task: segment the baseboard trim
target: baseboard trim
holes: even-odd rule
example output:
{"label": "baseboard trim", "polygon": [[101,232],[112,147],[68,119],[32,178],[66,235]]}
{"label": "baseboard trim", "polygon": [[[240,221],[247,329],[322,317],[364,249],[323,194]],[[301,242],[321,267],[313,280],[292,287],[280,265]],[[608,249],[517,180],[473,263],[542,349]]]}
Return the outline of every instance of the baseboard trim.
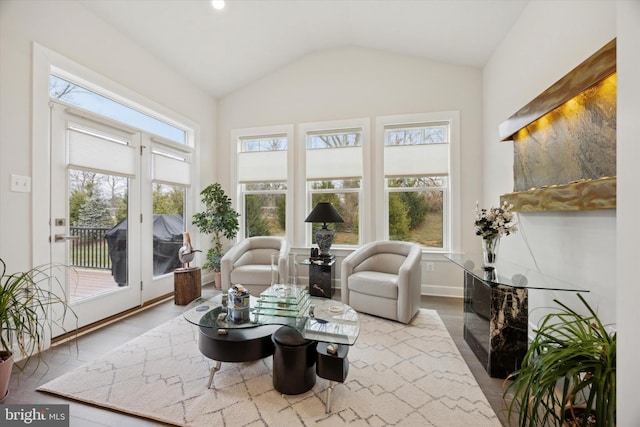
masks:
{"label": "baseboard trim", "polygon": [[73,331],[64,334],[54,338],[50,341],[52,347],[76,338],[125,318],[153,307],[174,297],[174,292],[170,292],[170,293],[157,297],[138,306],[85,326]]}

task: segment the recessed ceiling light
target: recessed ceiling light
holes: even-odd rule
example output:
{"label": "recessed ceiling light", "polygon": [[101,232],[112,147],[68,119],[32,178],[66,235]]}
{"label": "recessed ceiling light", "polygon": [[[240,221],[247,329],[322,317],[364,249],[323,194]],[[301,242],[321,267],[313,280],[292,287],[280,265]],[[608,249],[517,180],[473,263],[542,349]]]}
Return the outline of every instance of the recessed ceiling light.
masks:
{"label": "recessed ceiling light", "polygon": [[212,7],[217,10],[222,10],[225,6],[225,1],[223,0],[212,0],[211,3]]}

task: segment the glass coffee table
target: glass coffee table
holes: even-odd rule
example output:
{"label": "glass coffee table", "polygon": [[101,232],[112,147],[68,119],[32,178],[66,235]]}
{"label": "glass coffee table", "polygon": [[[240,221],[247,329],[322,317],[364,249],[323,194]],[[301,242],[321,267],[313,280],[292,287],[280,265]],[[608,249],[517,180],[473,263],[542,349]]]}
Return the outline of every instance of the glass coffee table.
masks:
{"label": "glass coffee table", "polygon": [[187,321],[199,327],[199,349],[202,354],[216,362],[210,373],[208,388],[212,386],[215,373],[221,368],[221,362],[245,362],[259,359],[272,355],[275,349],[270,336],[283,325],[295,328],[305,339],[351,346],[356,342],[359,332],[359,322],[358,313],[348,305],[331,299],[310,297],[306,288],[281,285],[274,285],[257,297],[250,295],[249,308],[249,321],[234,322],[229,314],[230,310],[227,300],[227,293],[219,290],[209,291],[186,306],[183,315]]}

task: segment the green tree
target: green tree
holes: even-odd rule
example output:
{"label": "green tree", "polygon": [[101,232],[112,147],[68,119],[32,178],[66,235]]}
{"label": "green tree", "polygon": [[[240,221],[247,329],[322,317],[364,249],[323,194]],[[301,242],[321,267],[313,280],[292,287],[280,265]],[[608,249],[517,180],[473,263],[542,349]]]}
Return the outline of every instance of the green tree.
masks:
{"label": "green tree", "polygon": [[278,223],[281,229],[284,230],[286,227],[286,197],[282,196],[280,197],[276,197],[276,211],[277,215]]}
{"label": "green tree", "polygon": [[395,240],[406,240],[409,238],[410,222],[405,204],[403,203],[399,194],[397,193],[389,193],[389,238]]}
{"label": "green tree", "polygon": [[80,215],[80,211],[82,207],[86,202],[88,198],[87,194],[83,191],[79,189],[75,189],[71,191],[69,199],[69,221],[71,225],[77,225]]}
{"label": "green tree", "polygon": [[246,233],[247,237],[258,236],[267,236],[271,235],[268,221],[262,212],[262,195],[254,194],[248,194],[245,198],[245,217]]}
{"label": "green tree", "polygon": [[108,207],[109,207],[107,202],[96,194],[92,194],[79,209],[78,216],[77,225],[83,227],[111,227],[115,224],[109,213]]}
{"label": "green tree", "polygon": [[184,188],[179,186],[169,186],[161,184],[154,184],[153,189],[153,214],[171,214],[184,215]]}
{"label": "green tree", "polygon": [[116,212],[116,224],[123,220],[123,219],[127,218],[128,214],[128,192],[121,200]]}
{"label": "green tree", "polygon": [[399,193],[401,202],[403,203],[406,209],[409,220],[409,229],[413,230],[424,222],[426,214],[430,211],[429,206],[423,194],[418,192],[406,192],[402,193]]}

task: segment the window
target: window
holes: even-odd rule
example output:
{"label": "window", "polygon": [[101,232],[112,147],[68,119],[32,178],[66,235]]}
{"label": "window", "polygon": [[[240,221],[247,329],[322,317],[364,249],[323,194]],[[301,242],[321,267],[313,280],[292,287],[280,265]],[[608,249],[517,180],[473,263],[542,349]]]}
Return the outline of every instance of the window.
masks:
{"label": "window", "polygon": [[369,118],[298,124],[296,142],[292,144],[293,126],[233,130],[232,137],[238,146],[237,163],[238,191],[238,208],[244,218],[241,232],[243,237],[266,234],[285,236],[296,249],[315,245],[315,232],[322,224],[304,224],[304,220],[318,202],[330,202],[344,219],[343,223],[328,224],[335,232],[332,249],[361,245],[370,241],[390,239],[416,242],[428,251],[438,252],[456,250],[459,246],[459,227],[450,227],[460,222],[458,139],[458,111],[376,117],[376,139],[371,141]]}
{"label": "window", "polygon": [[[238,146],[237,166],[239,199],[239,208],[241,212],[241,235],[245,237],[262,236],[280,236],[285,237],[287,233],[287,210],[288,170],[290,150],[289,139],[292,132],[287,128],[273,128],[267,129],[247,129],[234,136]],[[281,132],[260,134],[269,131],[283,131]]]}
{"label": "window", "polygon": [[50,97],[110,119],[144,130],[163,137],[180,144],[186,144],[186,131],[178,128],[113,100],[55,75],[50,74]]}
{"label": "window", "polygon": [[[363,146],[368,143],[368,120],[308,124],[302,124],[300,133],[304,138],[304,145],[306,152],[307,207],[305,212],[309,213],[318,202],[331,202],[345,221],[342,223],[331,224],[331,227],[335,232],[333,245],[359,245],[361,241],[360,225],[363,173],[364,169]],[[315,230],[323,224],[313,224],[307,230],[306,241],[315,244]]]}
{"label": "window", "polygon": [[392,177],[386,179],[388,199],[388,214],[387,218],[389,234],[389,239],[415,242],[425,247],[432,248],[443,248],[444,234],[444,199],[446,191],[447,177],[439,176],[425,177]]}
{"label": "window", "polygon": [[389,239],[414,242],[431,249],[444,249],[448,247],[448,239],[447,220],[449,208],[449,145],[450,125],[448,121],[441,122],[401,123],[387,124],[383,126],[384,144],[384,168],[387,234]]}

